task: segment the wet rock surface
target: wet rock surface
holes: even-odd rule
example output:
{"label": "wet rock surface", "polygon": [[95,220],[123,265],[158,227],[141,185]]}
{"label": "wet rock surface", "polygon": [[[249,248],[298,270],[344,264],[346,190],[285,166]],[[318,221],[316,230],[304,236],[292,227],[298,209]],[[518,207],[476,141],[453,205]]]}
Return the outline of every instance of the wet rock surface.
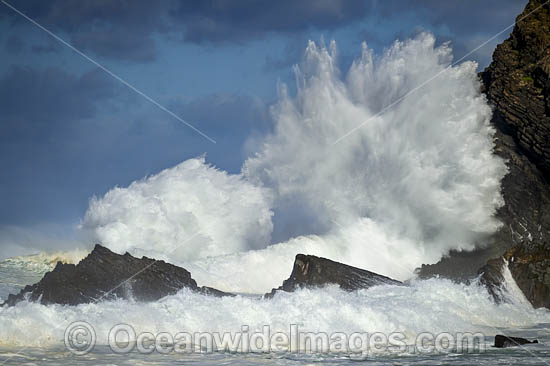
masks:
{"label": "wet rock surface", "polygon": [[497,303],[499,303],[506,299],[502,287],[504,282],[503,269],[508,262],[508,268],[512,277],[527,299],[535,308],[539,308],[544,307],[550,309],[550,253],[545,246],[533,247],[518,246],[512,248],[501,257],[489,260],[485,266],[480,269],[480,282],[486,286],[489,292]]}
{"label": "wet rock surface", "polygon": [[515,347],[527,344],[538,344],[538,340],[536,340],[530,341],[524,338],[516,337],[511,337],[503,335],[497,335],[496,334],[495,339],[494,347],[498,348],[502,348]]}
{"label": "wet rock surface", "polygon": [[536,308],[544,307],[550,309],[550,251],[545,247],[528,247],[521,246],[513,248],[506,253],[505,257],[508,261],[508,266],[513,277],[516,283],[530,302]]}
{"label": "wet rock surface", "polygon": [[506,263],[505,259],[502,257],[489,260],[486,265],[479,269],[480,283],[486,286],[489,293],[493,298],[496,303],[500,303],[505,301],[505,295],[503,292],[504,277],[503,274],[504,267]]}
{"label": "wet rock surface", "polygon": [[269,293],[265,295],[268,298],[273,296],[279,291],[292,292],[300,288],[312,288],[335,284],[344,290],[349,291],[368,288],[373,286],[386,284],[395,285],[403,285],[402,282],[372,272],[347,265],[324,258],[318,257],[311,255],[297,254],[291,275],[279,288],[274,289]]}
{"label": "wet rock surface", "polygon": [[77,265],[58,262],[54,270],[45,274],[41,281],[33,285],[27,286],[17,295],[10,295],[3,305],[13,306],[18,302],[26,299],[44,304],[53,304],[74,305],[118,298],[140,301],[154,301],[166,296],[174,294],[184,288],[210,295],[219,296],[231,295],[224,292],[206,287],[199,287],[188,271],[183,268],[164,262],[145,257],[136,258],[127,253],[123,255],[119,255],[100,245],[96,245],[93,251]]}

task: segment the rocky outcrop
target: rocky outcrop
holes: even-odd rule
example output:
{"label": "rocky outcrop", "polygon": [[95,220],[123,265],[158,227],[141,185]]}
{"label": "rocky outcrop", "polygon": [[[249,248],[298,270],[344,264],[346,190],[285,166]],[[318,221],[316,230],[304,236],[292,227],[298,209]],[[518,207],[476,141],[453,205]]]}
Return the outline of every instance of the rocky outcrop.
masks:
{"label": "rocky outcrop", "polygon": [[309,288],[320,287],[332,284],[337,284],[342,290],[350,291],[367,288],[378,285],[390,284],[395,285],[402,285],[402,282],[375,273],[326,259],[311,255],[297,254],[291,275],[279,288],[274,289],[264,297],[273,297],[277,291],[293,292],[297,289],[305,287]]}
{"label": "rocky outcrop", "polygon": [[500,303],[505,301],[505,296],[503,287],[504,285],[504,278],[503,274],[504,266],[507,263],[503,257],[500,257],[489,260],[486,265],[480,268],[478,272],[481,284],[485,286],[492,297],[496,303]]}
{"label": "rocky outcrop", "polygon": [[504,265],[508,262],[508,268],[512,277],[525,296],[535,308],[545,307],[550,309],[550,251],[543,246],[535,247],[517,246],[506,252],[502,257],[489,260],[487,264],[480,269],[480,281],[486,286],[496,302],[502,302],[505,298],[502,288],[504,281],[503,273]]}
{"label": "rocky outcrop", "polygon": [[3,305],[12,306],[18,302],[26,299],[44,304],[53,304],[74,305],[118,298],[140,301],[153,301],[175,293],[184,288],[188,288],[201,293],[218,296],[231,295],[215,289],[204,287],[199,287],[188,271],[183,268],[161,261],[154,260],[146,257],[136,258],[127,253],[123,255],[119,255],[100,245],[96,245],[93,251],[77,265],[58,262],[54,270],[45,274],[41,281],[31,286],[27,286],[17,295],[10,295]]}
{"label": "rocky outcrop", "polygon": [[513,248],[506,253],[505,257],[508,262],[508,266],[513,278],[526,297],[535,308],[545,307],[550,309],[550,251],[543,246],[535,247],[518,246]]}
{"label": "rocky outcrop", "polygon": [[505,348],[519,346],[527,344],[538,344],[538,340],[536,340],[530,341],[524,338],[516,337],[510,337],[503,335],[496,335],[495,338],[494,347],[499,348]]}
{"label": "rocky outcrop", "polygon": [[[420,277],[442,276],[461,280],[475,276],[489,259],[500,257],[514,247],[520,252],[539,251],[550,251],[550,62],[550,5],[541,0],[531,0],[518,18],[511,36],[496,48],[491,65],[481,75],[483,90],[493,110],[492,122],[496,129],[494,152],[506,160],[509,172],[502,182],[502,192],[505,204],[496,214],[503,224],[500,230],[479,245],[483,248],[468,252],[452,252],[438,263],[424,266],[417,271]],[[514,270],[512,262],[510,268],[516,282],[527,275]],[[531,291],[525,283],[522,288],[531,302],[541,304],[531,296]],[[544,276],[550,271],[547,265]],[[540,266],[531,261],[531,266]]]}
{"label": "rocky outcrop", "polygon": [[517,18],[515,27],[509,38],[497,47],[493,55],[493,62],[482,74],[487,97],[495,107],[495,123],[500,130],[513,137],[518,147],[543,173],[547,178],[550,174],[550,84],[549,80],[550,68],[550,4],[543,5],[547,1],[539,0],[531,0],[527,5],[523,13]]}

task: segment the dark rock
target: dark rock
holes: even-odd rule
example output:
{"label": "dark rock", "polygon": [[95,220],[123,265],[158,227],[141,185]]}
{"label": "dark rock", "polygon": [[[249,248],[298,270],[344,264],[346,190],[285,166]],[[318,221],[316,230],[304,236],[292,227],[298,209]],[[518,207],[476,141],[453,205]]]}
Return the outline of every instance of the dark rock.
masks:
{"label": "dark rock", "polygon": [[206,295],[209,295],[217,297],[230,296],[235,296],[234,294],[228,293],[211,287],[203,286],[201,288],[200,286],[199,292]]}
{"label": "dark rock", "polygon": [[504,302],[505,298],[502,288],[504,281],[502,272],[506,263],[508,263],[508,268],[514,280],[525,296],[535,308],[545,307],[550,309],[550,251],[543,247],[535,247],[517,246],[506,252],[502,257],[489,260],[487,264],[480,269],[480,280],[487,288],[489,292],[497,303]]}
{"label": "dark rock", "polygon": [[549,81],[550,63],[550,4],[542,5],[547,1],[539,0],[530,0],[523,13],[517,18],[515,27],[509,38],[495,49],[491,65],[482,73],[482,77],[488,98],[495,107],[495,123],[499,129],[508,135],[513,137],[522,154],[528,157],[548,179],[550,172],[550,94],[550,85]]}
{"label": "dark rock", "polygon": [[[533,250],[540,252],[550,251],[550,65],[550,5],[541,0],[530,0],[522,14],[517,18],[515,27],[509,38],[496,48],[491,65],[480,75],[488,101],[493,108],[492,123],[496,130],[494,152],[506,160],[509,172],[502,181],[502,192],[505,204],[496,214],[503,224],[499,231],[479,243],[480,248],[470,252],[452,252],[436,264],[422,266],[417,272],[422,279],[436,275],[461,280],[474,277],[490,258],[498,258],[514,247],[526,252]],[[530,262],[532,266],[537,266],[537,279],[550,274],[550,269],[547,265]],[[533,292],[525,282],[520,288],[525,292],[528,299],[534,304],[549,303],[530,297]],[[512,264],[510,268],[515,279],[526,275],[514,270]]]}
{"label": "dark rock", "polygon": [[486,265],[480,268],[479,272],[480,278],[480,282],[485,285],[489,293],[497,304],[505,301],[505,296],[503,292],[504,277],[503,276],[503,269],[506,262],[503,257],[493,259],[489,260]]}
{"label": "dark rock", "polygon": [[524,338],[516,337],[510,337],[502,335],[497,335],[496,334],[495,339],[494,347],[499,348],[505,348],[518,346],[528,344],[538,344],[538,340],[536,340],[530,341]]}
{"label": "dark rock", "polygon": [[550,251],[546,248],[542,246],[533,248],[534,247],[519,246],[513,248],[506,253],[505,257],[508,261],[508,266],[513,278],[526,297],[535,308],[544,307],[550,309]]}
{"label": "dark rock", "polygon": [[306,287],[320,287],[331,284],[337,284],[341,289],[349,291],[368,288],[373,286],[386,284],[399,285],[403,285],[402,282],[365,270],[311,255],[298,254],[295,259],[293,270],[289,278],[283,282],[282,286],[265,295],[265,297],[271,297],[278,291],[292,292],[299,288]]}
{"label": "dark rock", "polygon": [[17,295],[11,294],[3,305],[14,306],[17,302],[27,299],[31,301],[38,301],[43,304],[52,304],[75,305],[117,298],[132,299],[139,301],[154,301],[166,296],[173,294],[184,288],[211,295],[219,296],[230,295],[221,291],[205,287],[200,288],[187,270],[165,262],[144,257],[140,259],[134,257],[129,254],[119,255],[100,245],[96,245],[93,251],[77,265],[58,262],[54,270],[45,274],[41,281],[31,286],[27,286]]}

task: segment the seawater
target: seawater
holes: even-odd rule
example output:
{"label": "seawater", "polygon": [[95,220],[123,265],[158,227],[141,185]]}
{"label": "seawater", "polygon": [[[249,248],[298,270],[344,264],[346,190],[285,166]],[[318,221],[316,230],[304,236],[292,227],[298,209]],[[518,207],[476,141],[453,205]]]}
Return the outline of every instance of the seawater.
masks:
{"label": "seawater", "polygon": [[[106,365],[156,365],[192,363],[198,365],[303,365],[320,364],[335,365],[359,363],[411,365],[438,364],[520,364],[543,365],[550,360],[550,312],[543,309],[534,309],[514,289],[515,283],[507,283],[508,301],[499,305],[493,303],[485,289],[475,284],[460,284],[441,279],[412,280],[409,286],[380,286],[353,292],[345,292],[333,286],[320,289],[303,289],[291,294],[282,292],[270,300],[262,299],[260,295],[238,295],[234,297],[218,298],[201,295],[185,290],[152,303],[142,303],[120,300],[75,306],[45,305],[23,302],[14,307],[0,309],[0,361],[7,365],[55,365],[59,364]],[[369,352],[366,360],[349,354],[332,354],[297,352],[280,352],[256,353],[224,352],[181,354],[160,354],[156,352],[146,355],[135,351],[121,355],[114,353],[109,347],[108,333],[117,324],[131,325],[138,334],[143,332],[175,334],[179,332],[239,332],[245,324],[252,332],[268,325],[271,330],[288,333],[292,324],[298,324],[301,331],[351,334],[355,332],[384,333],[401,332],[411,339],[423,332],[438,333],[480,332],[485,335],[484,353],[433,352],[429,353],[409,352]],[[75,357],[64,345],[64,332],[69,325],[77,321],[85,321],[94,328],[97,336],[97,344],[89,354]],[[510,349],[492,349],[491,344],[496,333],[539,339],[540,344]],[[40,275],[35,264],[26,266],[20,257],[16,270],[11,259],[0,263],[1,272],[33,273],[29,281]],[[13,284],[6,280],[3,276],[0,287],[4,292],[13,290]]]}

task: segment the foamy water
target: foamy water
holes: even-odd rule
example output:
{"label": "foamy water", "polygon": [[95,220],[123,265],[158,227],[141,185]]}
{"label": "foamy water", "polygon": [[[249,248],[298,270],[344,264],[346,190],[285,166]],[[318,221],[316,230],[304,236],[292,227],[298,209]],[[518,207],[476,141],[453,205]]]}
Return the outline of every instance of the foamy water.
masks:
{"label": "foamy water", "polygon": [[43,347],[59,346],[63,340],[64,331],[71,322],[85,320],[95,328],[99,344],[107,345],[109,331],[115,324],[124,323],[132,325],[137,332],[172,332],[238,332],[244,324],[259,332],[264,325],[269,325],[272,331],[289,333],[290,325],[300,323],[300,330],[331,333],[340,332],[350,334],[354,332],[385,333],[402,332],[412,339],[421,332],[482,332],[488,336],[498,332],[497,328],[514,328],[527,327],[550,322],[550,313],[545,310],[535,310],[527,303],[513,300],[509,303],[494,305],[485,289],[474,284],[468,285],[453,283],[447,280],[432,279],[424,281],[413,281],[410,286],[381,286],[349,293],[330,286],[323,289],[303,289],[293,293],[281,293],[269,300],[258,297],[244,296],[221,298],[200,295],[187,290],[153,303],[138,303],[122,300],[80,305],[72,307],[55,305],[46,306],[34,303],[23,302],[14,307],[0,309],[0,340],[3,345]]}
{"label": "foamy water", "polygon": [[[493,302],[486,290],[475,282],[468,285],[441,279],[412,281],[409,286],[380,286],[353,292],[345,292],[333,286],[320,289],[303,289],[293,293],[279,293],[272,299],[263,299],[259,296],[242,296],[219,298],[202,295],[186,290],[152,303],[139,303],[123,300],[73,306],[43,305],[23,301],[12,308],[0,308],[0,361],[5,360],[7,365],[23,363],[45,365],[57,365],[69,361],[73,364],[162,365],[184,360],[202,365],[235,364],[271,364],[275,365],[320,363],[331,364],[346,364],[354,360],[349,355],[311,354],[306,353],[230,354],[220,353],[192,354],[146,355],[135,352],[124,355],[114,354],[107,345],[109,331],[118,324],[128,324],[139,334],[143,332],[176,334],[182,332],[216,333],[239,332],[245,324],[253,334],[268,325],[271,331],[289,334],[292,324],[298,324],[302,332],[347,333],[361,332],[389,334],[399,332],[405,335],[410,344],[419,333],[428,332],[432,334],[466,332],[482,332],[486,337],[486,352],[451,354],[404,354],[370,353],[371,362],[410,364],[462,364],[466,363],[491,364],[500,359],[504,364],[521,363],[539,364],[550,358],[547,351],[550,341],[550,312],[544,309],[534,310],[518,291],[517,286],[505,272],[507,302],[498,305]],[[64,347],[64,335],[68,325],[78,321],[85,321],[94,328],[97,336],[97,345],[91,353],[83,356],[73,356]],[[538,338],[541,344],[526,350],[492,350],[488,348],[497,333]],[[17,258],[17,263],[34,262],[38,256]],[[28,274],[32,266],[22,265]],[[6,283],[0,283],[1,290]]]}
{"label": "foamy water", "polygon": [[6,299],[10,293],[18,293],[24,286],[38,282],[46,272],[52,270],[59,261],[66,263],[77,263],[88,254],[81,249],[68,252],[44,253],[40,253],[33,255],[13,257],[0,261],[0,299]]}
{"label": "foamy water", "polygon": [[[249,295],[220,298],[204,296],[185,290],[154,303],[111,301],[70,307],[23,302],[14,307],[0,309],[0,350],[13,362],[55,364],[60,360],[65,328],[74,321],[86,321],[96,329],[99,348],[90,355],[70,361],[101,364],[167,364],[178,358],[136,355],[120,360],[104,350],[110,328],[119,323],[131,324],[137,332],[238,332],[244,324],[254,330],[269,325],[273,331],[288,332],[290,324],[300,324],[302,331],[327,332],[401,332],[412,338],[423,332],[482,332],[489,337],[506,328],[519,333],[533,328],[545,347],[549,311],[533,309],[506,272],[508,302],[496,306],[484,288],[438,279],[410,282],[410,286],[380,286],[348,293],[332,287],[277,294],[271,301],[256,296],[278,286],[289,276],[296,253],[315,254],[402,280],[410,279],[416,266],[437,261],[451,249],[472,249],[500,226],[493,213],[503,204],[499,183],[507,171],[503,161],[492,154],[494,129],[490,126],[491,111],[479,89],[475,63],[467,62],[451,67],[452,52],[447,43],[436,48],[434,36],[424,33],[413,39],[395,43],[382,54],[375,56],[366,44],[348,72],[338,70],[336,43],[325,46],[309,42],[302,63],[296,67],[297,95],[290,95],[285,85],[279,85],[280,101],[271,108],[275,131],[257,144],[257,152],[244,162],[241,174],[228,174],[199,156],[91,200],[80,226],[91,242],[99,242],[116,252],[148,256],[184,266],[200,284]],[[350,359],[288,354],[269,358],[255,355],[207,356],[189,361],[207,364],[233,363],[237,364],[348,363]],[[0,297],[38,279],[57,259],[39,256],[40,260],[13,259],[0,263],[5,278],[23,278],[15,287],[3,280]],[[387,362],[431,364],[439,358],[386,358]],[[489,364],[500,356],[493,354],[472,363]],[[416,88],[437,73],[441,74],[424,87]],[[20,357],[13,353],[22,347],[29,350]],[[537,347],[535,359],[548,356]],[[385,107],[406,95],[404,99],[386,111]],[[459,360],[471,359],[469,355],[456,355]],[[504,360],[516,359],[512,352]]]}

